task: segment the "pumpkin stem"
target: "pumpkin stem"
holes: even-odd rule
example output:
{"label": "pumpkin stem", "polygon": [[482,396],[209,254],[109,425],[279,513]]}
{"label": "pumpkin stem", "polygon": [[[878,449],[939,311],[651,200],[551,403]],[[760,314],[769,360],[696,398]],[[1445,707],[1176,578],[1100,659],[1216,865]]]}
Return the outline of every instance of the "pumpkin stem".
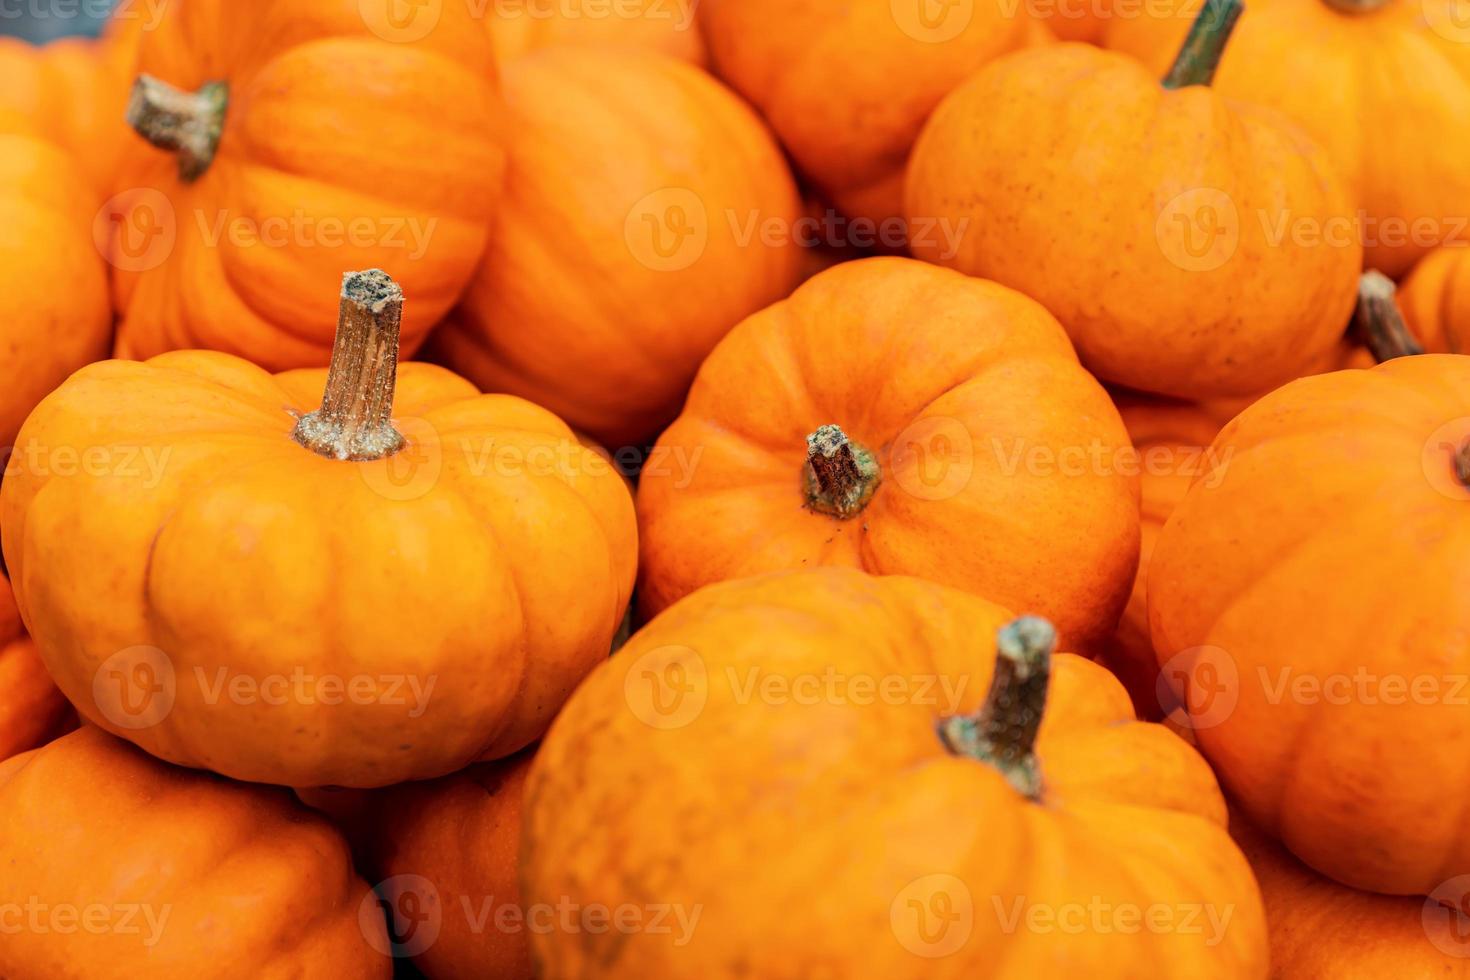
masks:
{"label": "pumpkin stem", "polygon": [[1027,615],[1013,621],[1000,630],[997,641],[997,662],[987,699],[975,715],[951,717],[940,721],[939,736],[951,753],[976,759],[997,769],[1016,790],[1032,800],[1040,799],[1041,775],[1033,749],[1044,714],[1050,675],[1050,659],[1056,643],[1056,630],[1047,619]]}
{"label": "pumpkin stem", "polygon": [[1189,86],[1211,84],[1228,41],[1244,9],[1242,0],[1205,0],[1200,13],[1193,23],[1182,48],[1163,82],[1165,89],[1177,89]]}
{"label": "pumpkin stem", "polygon": [[1409,330],[1395,301],[1396,287],[1392,280],[1377,270],[1370,270],[1361,275],[1357,308],[1353,315],[1352,330],[1359,340],[1367,346],[1379,363],[1400,357],[1423,354],[1424,350]]}
{"label": "pumpkin stem", "polygon": [[807,437],[808,457],[804,472],[808,505],[813,510],[844,520],[854,517],[865,508],[881,480],[880,468],[874,455],[863,447],[850,441],[841,428],[835,425],[824,425]]}
{"label": "pumpkin stem", "polygon": [[1374,13],[1385,6],[1390,0],[1325,0],[1328,6],[1341,13],[1348,14],[1361,14]]}
{"label": "pumpkin stem", "polygon": [[180,178],[187,183],[198,179],[210,166],[217,152],[229,99],[229,86],[223,82],[208,83],[193,93],[183,91],[144,73],[135,82],[126,111],[127,123],[154,147],[177,153]]}
{"label": "pumpkin stem", "polygon": [[325,457],[342,460],[376,460],[392,455],[404,447],[404,439],[391,423],[399,345],[399,337],[404,298],[401,288],[383,271],[373,270],[344,274],[337,332],[321,409],[300,418],[292,435],[299,444]]}

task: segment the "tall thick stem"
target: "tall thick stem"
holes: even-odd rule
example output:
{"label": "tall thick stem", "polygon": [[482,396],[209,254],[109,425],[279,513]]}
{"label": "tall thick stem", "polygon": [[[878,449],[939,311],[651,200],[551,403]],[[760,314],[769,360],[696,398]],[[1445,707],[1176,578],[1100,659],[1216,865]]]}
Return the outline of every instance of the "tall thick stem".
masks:
{"label": "tall thick stem", "polygon": [[321,409],[300,418],[292,436],[298,443],[322,456],[343,460],[370,460],[388,457],[404,447],[404,439],[391,423],[398,357],[400,329],[404,298],[401,288],[383,271],[372,270],[344,275],[335,343]]}
{"label": "tall thick stem", "polygon": [[229,99],[229,87],[224,81],[206,84],[196,92],[185,92],[144,73],[135,81],[126,112],[127,123],[140,135],[154,146],[177,154],[180,179],[190,183],[202,176],[214,160],[224,125]]}
{"label": "tall thick stem", "polygon": [[1244,9],[1242,0],[1205,0],[1200,13],[1194,22],[1174,63],[1162,82],[1165,89],[1177,89],[1189,86],[1211,84],[1228,41]]}
{"label": "tall thick stem", "polygon": [[1424,350],[1408,328],[1395,301],[1396,288],[1392,280],[1376,270],[1368,270],[1360,279],[1358,302],[1353,316],[1352,329],[1355,336],[1368,348],[1379,363],[1400,357],[1422,354]]}
{"label": "tall thick stem", "polygon": [[808,458],[804,473],[808,506],[818,512],[844,520],[854,517],[865,508],[881,480],[880,468],[874,455],[863,447],[851,442],[841,428],[835,425],[824,425],[807,437]]}
{"label": "tall thick stem", "polygon": [[1036,738],[1044,715],[1050,674],[1050,659],[1056,643],[1056,632],[1050,621],[1029,615],[1013,621],[999,631],[997,642],[997,661],[992,682],[986,701],[975,715],[950,717],[940,722],[939,735],[951,752],[981,761],[995,768],[1016,790],[1031,800],[1040,799],[1042,782],[1039,764],[1034,752]]}

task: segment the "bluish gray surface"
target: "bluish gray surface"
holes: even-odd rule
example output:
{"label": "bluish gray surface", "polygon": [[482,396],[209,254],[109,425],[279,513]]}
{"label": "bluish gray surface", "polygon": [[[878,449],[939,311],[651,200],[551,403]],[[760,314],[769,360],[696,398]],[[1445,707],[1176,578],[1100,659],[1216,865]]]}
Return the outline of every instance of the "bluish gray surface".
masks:
{"label": "bluish gray surface", "polygon": [[0,0],[0,35],[17,36],[33,42],[40,43],[67,35],[94,35],[99,32],[115,0]]}

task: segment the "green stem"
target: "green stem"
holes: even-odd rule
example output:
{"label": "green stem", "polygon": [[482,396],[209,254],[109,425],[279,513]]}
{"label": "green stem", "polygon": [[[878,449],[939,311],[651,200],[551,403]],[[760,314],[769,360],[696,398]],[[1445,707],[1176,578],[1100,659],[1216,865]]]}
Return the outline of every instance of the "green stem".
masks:
{"label": "green stem", "polygon": [[178,154],[179,177],[187,183],[202,176],[214,160],[223,129],[229,100],[229,86],[223,82],[208,83],[193,93],[183,91],[144,73],[135,82],[126,112],[126,119],[130,126],[152,145]]}
{"label": "green stem", "polygon": [[1352,332],[1372,353],[1379,363],[1400,357],[1423,354],[1424,350],[1407,326],[1395,300],[1396,288],[1392,280],[1376,270],[1370,270],[1361,275],[1357,307],[1353,315]]}
{"label": "green stem", "polygon": [[403,304],[403,291],[385,272],[371,270],[344,275],[337,332],[321,409],[300,418],[292,436],[301,445],[325,457],[341,460],[374,460],[390,456],[402,449],[406,442],[391,422]]}
{"label": "green stem", "polygon": [[998,634],[996,667],[987,699],[975,715],[951,717],[940,721],[940,738],[952,753],[966,756],[993,766],[1019,793],[1034,801],[1041,797],[1041,772],[1033,749],[1043,719],[1050,676],[1050,659],[1056,643],[1056,632],[1051,623],[1041,617],[1025,616],[1008,623]]}
{"label": "green stem", "polygon": [[1244,9],[1242,0],[1206,0],[1163,84],[1165,89],[1177,89],[1189,86],[1211,84],[1228,41]]}
{"label": "green stem", "polygon": [[815,511],[844,520],[854,517],[865,508],[881,480],[881,472],[875,456],[864,447],[850,441],[841,428],[835,425],[824,425],[807,437],[808,458],[804,473],[808,506]]}

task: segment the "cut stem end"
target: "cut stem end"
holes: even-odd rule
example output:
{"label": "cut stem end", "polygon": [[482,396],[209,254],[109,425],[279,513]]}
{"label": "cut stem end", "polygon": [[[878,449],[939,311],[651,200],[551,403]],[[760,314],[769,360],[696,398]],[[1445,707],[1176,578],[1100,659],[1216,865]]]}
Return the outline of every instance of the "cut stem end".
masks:
{"label": "cut stem end", "polygon": [[373,460],[388,457],[402,449],[406,441],[391,423],[404,296],[401,289],[384,271],[372,270],[344,275],[334,348],[321,409],[300,418],[292,436],[296,442],[322,456],[340,460]]}
{"label": "cut stem end", "polygon": [[876,459],[867,449],[850,441],[841,428],[835,425],[824,425],[807,437],[808,455],[804,473],[808,506],[814,511],[845,520],[854,517],[865,508],[881,481],[881,471]]}
{"label": "cut stem end", "polygon": [[1409,330],[1395,300],[1396,288],[1392,280],[1376,270],[1368,270],[1360,279],[1358,302],[1353,316],[1352,329],[1355,336],[1368,348],[1379,363],[1400,357],[1424,354],[1423,348]]}
{"label": "cut stem end", "polygon": [[1199,14],[1193,23],[1182,47],[1163,83],[1165,89],[1177,89],[1195,85],[1208,85],[1212,83],[1227,44],[1244,9],[1243,0],[1206,0]]}
{"label": "cut stem end", "polygon": [[985,703],[975,715],[950,717],[941,721],[938,734],[950,752],[981,761],[995,768],[1018,792],[1030,799],[1039,800],[1043,788],[1039,765],[1034,752],[1036,738],[1043,718],[1049,684],[1051,656],[1056,646],[1056,631],[1050,622],[1040,617],[1024,616],[1009,623],[998,633],[996,668]]}
{"label": "cut stem end", "polygon": [[229,86],[223,82],[208,83],[193,93],[183,91],[144,73],[135,82],[126,111],[127,122],[140,135],[154,146],[177,154],[180,179],[186,182],[197,180],[210,166],[216,155],[229,102]]}

